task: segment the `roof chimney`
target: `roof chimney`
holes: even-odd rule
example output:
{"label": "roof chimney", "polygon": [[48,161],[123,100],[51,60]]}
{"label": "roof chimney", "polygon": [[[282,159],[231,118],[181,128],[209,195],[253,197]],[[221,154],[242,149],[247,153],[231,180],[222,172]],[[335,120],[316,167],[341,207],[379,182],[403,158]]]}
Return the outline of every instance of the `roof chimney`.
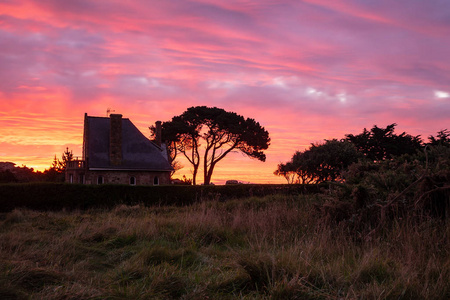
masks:
{"label": "roof chimney", "polygon": [[161,135],[162,125],[161,121],[156,121],[155,124],[155,140],[154,140],[157,145],[160,146],[161,146],[161,142],[162,140]]}
{"label": "roof chimney", "polygon": [[109,151],[110,157],[110,165],[122,165],[122,114],[110,114],[110,147]]}

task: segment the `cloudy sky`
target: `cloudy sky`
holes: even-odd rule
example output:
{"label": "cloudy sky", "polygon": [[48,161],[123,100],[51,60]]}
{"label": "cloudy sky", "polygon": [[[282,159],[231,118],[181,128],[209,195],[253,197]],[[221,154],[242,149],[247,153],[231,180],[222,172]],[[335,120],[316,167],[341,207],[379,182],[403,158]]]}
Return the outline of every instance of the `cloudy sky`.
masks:
{"label": "cloudy sky", "polygon": [[[255,119],[269,131],[272,141],[265,164],[235,153],[218,165],[212,182],[234,179],[252,182],[284,182],[272,174],[278,163],[287,161],[296,150],[303,150],[311,143],[361,132],[364,127],[381,126],[397,123],[397,130],[426,137],[450,126],[450,0],[304,0],[177,0],[167,1],[145,0],[83,0],[71,1],[49,0],[0,0],[0,161],[11,161],[41,170],[49,167],[55,153],[59,156],[67,146],[77,155],[81,155],[83,113],[94,116],[105,116],[108,107],[134,122],[145,135],[150,134],[147,127],[157,120],[167,121],[192,106],[202,105],[219,107]],[[190,166],[186,163],[180,174],[190,175]]]}

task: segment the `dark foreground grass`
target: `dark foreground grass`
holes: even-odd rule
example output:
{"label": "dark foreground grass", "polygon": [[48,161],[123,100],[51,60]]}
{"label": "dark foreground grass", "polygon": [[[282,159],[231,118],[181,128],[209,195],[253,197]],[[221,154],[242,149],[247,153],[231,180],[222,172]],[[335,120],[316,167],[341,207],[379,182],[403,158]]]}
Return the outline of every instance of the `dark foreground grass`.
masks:
{"label": "dark foreground grass", "polygon": [[269,196],[264,198],[250,198],[225,202],[205,202],[186,207],[168,207],[149,208],[138,206],[119,206],[113,209],[67,212],[39,212],[28,210],[18,210],[2,215],[0,222],[0,299],[415,299],[450,299],[450,226],[432,221],[413,226],[404,221],[397,221],[391,230],[361,240],[343,229],[322,227],[313,205],[322,202],[321,196]]}

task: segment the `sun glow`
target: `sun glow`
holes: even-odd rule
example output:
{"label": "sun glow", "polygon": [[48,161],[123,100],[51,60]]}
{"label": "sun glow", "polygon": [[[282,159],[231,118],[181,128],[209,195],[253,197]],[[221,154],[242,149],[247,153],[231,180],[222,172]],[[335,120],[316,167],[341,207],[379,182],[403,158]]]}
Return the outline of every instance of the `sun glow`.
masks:
{"label": "sun glow", "polygon": [[[55,155],[59,157],[67,146],[77,156],[81,156],[84,112],[91,116],[105,116],[108,106],[129,119],[148,137],[148,127],[157,120],[166,121],[193,106],[216,106],[254,119],[268,130],[271,140],[266,162],[254,161],[238,154],[227,157],[217,165],[212,180],[218,183],[231,179],[255,183],[284,182],[283,178],[272,175],[278,164],[288,161],[296,150],[302,150],[311,143],[359,132],[376,124],[380,126],[397,123],[402,130],[414,135],[428,136],[448,127],[450,120],[450,94],[445,70],[450,70],[450,43],[448,22],[441,18],[441,11],[450,11],[450,1],[437,5],[432,1],[410,3],[406,12],[402,5],[382,2],[317,0],[282,2],[248,0],[245,4],[234,1],[181,1],[175,5],[169,1],[160,1],[157,6],[148,1],[55,1],[17,0],[0,3],[0,161],[8,161],[42,170],[49,167]],[[177,175],[191,177],[189,164],[185,163]]]}

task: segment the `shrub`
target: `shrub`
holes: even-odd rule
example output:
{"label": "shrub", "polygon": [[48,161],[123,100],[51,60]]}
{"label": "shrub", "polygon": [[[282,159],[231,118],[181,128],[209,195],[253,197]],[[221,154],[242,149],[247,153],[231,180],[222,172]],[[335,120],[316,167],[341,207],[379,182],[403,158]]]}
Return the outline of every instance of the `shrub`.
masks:
{"label": "shrub", "polygon": [[297,194],[319,192],[319,187],[314,185],[241,185],[207,186],[181,186],[177,185],[157,186],[100,185],[89,185],[46,183],[30,183],[28,184],[6,184],[0,185],[0,212],[8,212],[21,207],[37,210],[46,210],[79,209],[83,210],[91,208],[112,208],[119,204],[134,205],[142,203],[147,206],[176,205],[187,205],[207,199],[225,200],[253,196],[262,196],[274,194]]}

